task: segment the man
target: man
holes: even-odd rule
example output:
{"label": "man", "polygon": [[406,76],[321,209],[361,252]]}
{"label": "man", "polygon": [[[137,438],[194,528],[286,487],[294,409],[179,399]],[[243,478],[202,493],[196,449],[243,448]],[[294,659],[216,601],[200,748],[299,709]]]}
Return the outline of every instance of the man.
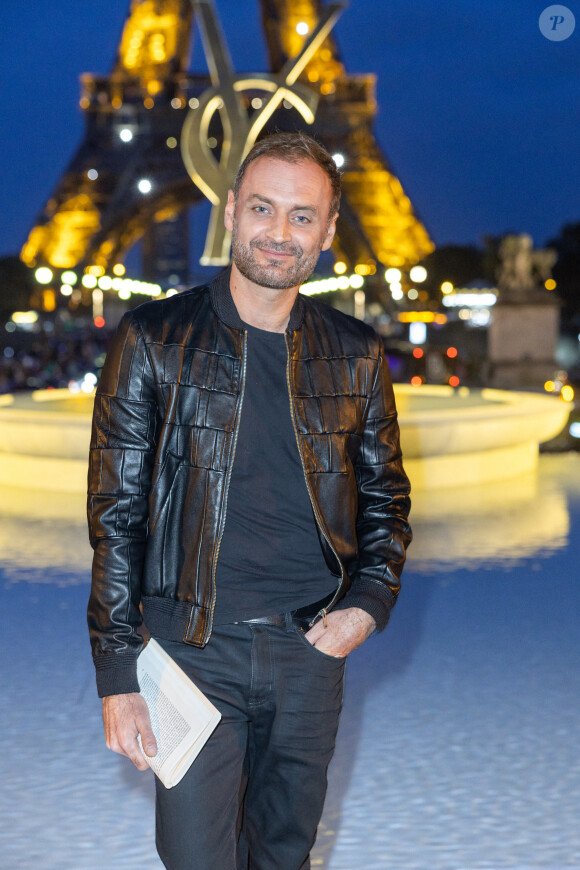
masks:
{"label": "man", "polygon": [[208,285],[140,307],[124,316],[104,368],[95,403],[89,479],[89,521],[95,556],[88,618],[108,746],[146,768],[136,737],[140,733],[146,754],[157,753],[147,711],[138,691],[135,662],[143,641],[138,631],[141,621],[223,714],[220,724],[180,784],[168,791],[156,780],[157,848],[166,868],[210,870],[305,870],[321,814],[341,704],[345,658],[376,629],[384,629],[397,594],[408,541],[409,484],[402,467],[393,394],[381,341],[367,325],[297,294],[334,237],[340,197],[340,175],[326,150],[302,134],[276,134],[257,143],[241,166],[226,207],[226,226],[232,233],[233,266]]}

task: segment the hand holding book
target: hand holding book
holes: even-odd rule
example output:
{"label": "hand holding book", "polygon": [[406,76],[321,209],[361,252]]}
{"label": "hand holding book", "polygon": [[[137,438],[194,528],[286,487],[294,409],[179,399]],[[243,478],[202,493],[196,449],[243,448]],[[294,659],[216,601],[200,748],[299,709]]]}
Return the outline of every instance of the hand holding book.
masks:
{"label": "hand holding book", "polygon": [[[221,714],[155,640],[151,639],[139,656],[137,670],[141,696],[146,701],[150,716],[151,726],[159,751],[153,756],[143,753],[143,758],[167,788],[171,788],[181,780],[203,747],[220,720]],[[138,738],[140,746],[142,738]]]}
{"label": "hand holding book", "polygon": [[104,699],[103,708],[107,746],[114,751],[127,756],[141,770],[152,769],[167,788],[176,785],[185,774],[222,717],[219,712],[155,640],[151,639],[139,656],[137,668],[140,693],[110,696]]}
{"label": "hand holding book", "polygon": [[113,751],[126,756],[132,761],[139,770],[146,770],[148,765],[144,757],[139,736],[142,735],[142,741],[147,755],[154,756],[157,752],[157,745],[151,726],[149,712],[145,701],[139,693],[130,693],[108,696],[103,699],[103,717],[107,747]]}

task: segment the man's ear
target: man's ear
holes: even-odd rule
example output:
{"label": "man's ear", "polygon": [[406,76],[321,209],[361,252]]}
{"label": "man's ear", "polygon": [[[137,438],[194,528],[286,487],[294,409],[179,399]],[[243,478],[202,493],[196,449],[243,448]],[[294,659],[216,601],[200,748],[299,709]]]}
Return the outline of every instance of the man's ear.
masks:
{"label": "man's ear", "polygon": [[321,250],[325,251],[330,248],[336,231],[336,223],[338,216],[338,211],[329,222],[327,228],[325,237],[322,245]]}
{"label": "man's ear", "polygon": [[235,200],[233,190],[230,189],[228,192],[228,197],[224,212],[224,224],[227,230],[230,232],[233,230],[233,226],[235,207]]}

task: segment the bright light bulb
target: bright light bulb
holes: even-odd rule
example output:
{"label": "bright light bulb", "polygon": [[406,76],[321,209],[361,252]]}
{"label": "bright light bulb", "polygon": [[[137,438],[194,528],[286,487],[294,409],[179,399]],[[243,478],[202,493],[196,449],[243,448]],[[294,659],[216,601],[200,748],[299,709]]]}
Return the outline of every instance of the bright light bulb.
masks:
{"label": "bright light bulb", "polygon": [[420,283],[426,280],[427,276],[427,270],[422,266],[415,266],[411,268],[409,275],[412,281],[415,282]]}
{"label": "bright light bulb", "polygon": [[143,194],[148,194],[152,188],[152,184],[150,180],[146,178],[141,178],[138,183],[138,187],[139,191]]}
{"label": "bright light bulb", "polygon": [[50,283],[53,277],[53,274],[50,268],[46,267],[39,267],[35,273],[35,277],[38,283],[45,285]]}

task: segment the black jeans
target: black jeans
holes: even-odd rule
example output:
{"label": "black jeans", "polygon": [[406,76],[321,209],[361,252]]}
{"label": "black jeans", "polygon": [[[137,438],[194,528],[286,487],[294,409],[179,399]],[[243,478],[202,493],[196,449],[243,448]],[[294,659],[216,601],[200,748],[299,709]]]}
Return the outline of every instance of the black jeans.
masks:
{"label": "black jeans", "polygon": [[156,779],[156,838],[158,853],[168,870],[307,870],[326,794],[328,765],[333,754],[342,700],[345,659],[331,657],[313,647],[298,628],[242,623],[215,627],[208,645],[204,649],[156,638],[221,712],[222,720],[182,781],[169,791]]}

